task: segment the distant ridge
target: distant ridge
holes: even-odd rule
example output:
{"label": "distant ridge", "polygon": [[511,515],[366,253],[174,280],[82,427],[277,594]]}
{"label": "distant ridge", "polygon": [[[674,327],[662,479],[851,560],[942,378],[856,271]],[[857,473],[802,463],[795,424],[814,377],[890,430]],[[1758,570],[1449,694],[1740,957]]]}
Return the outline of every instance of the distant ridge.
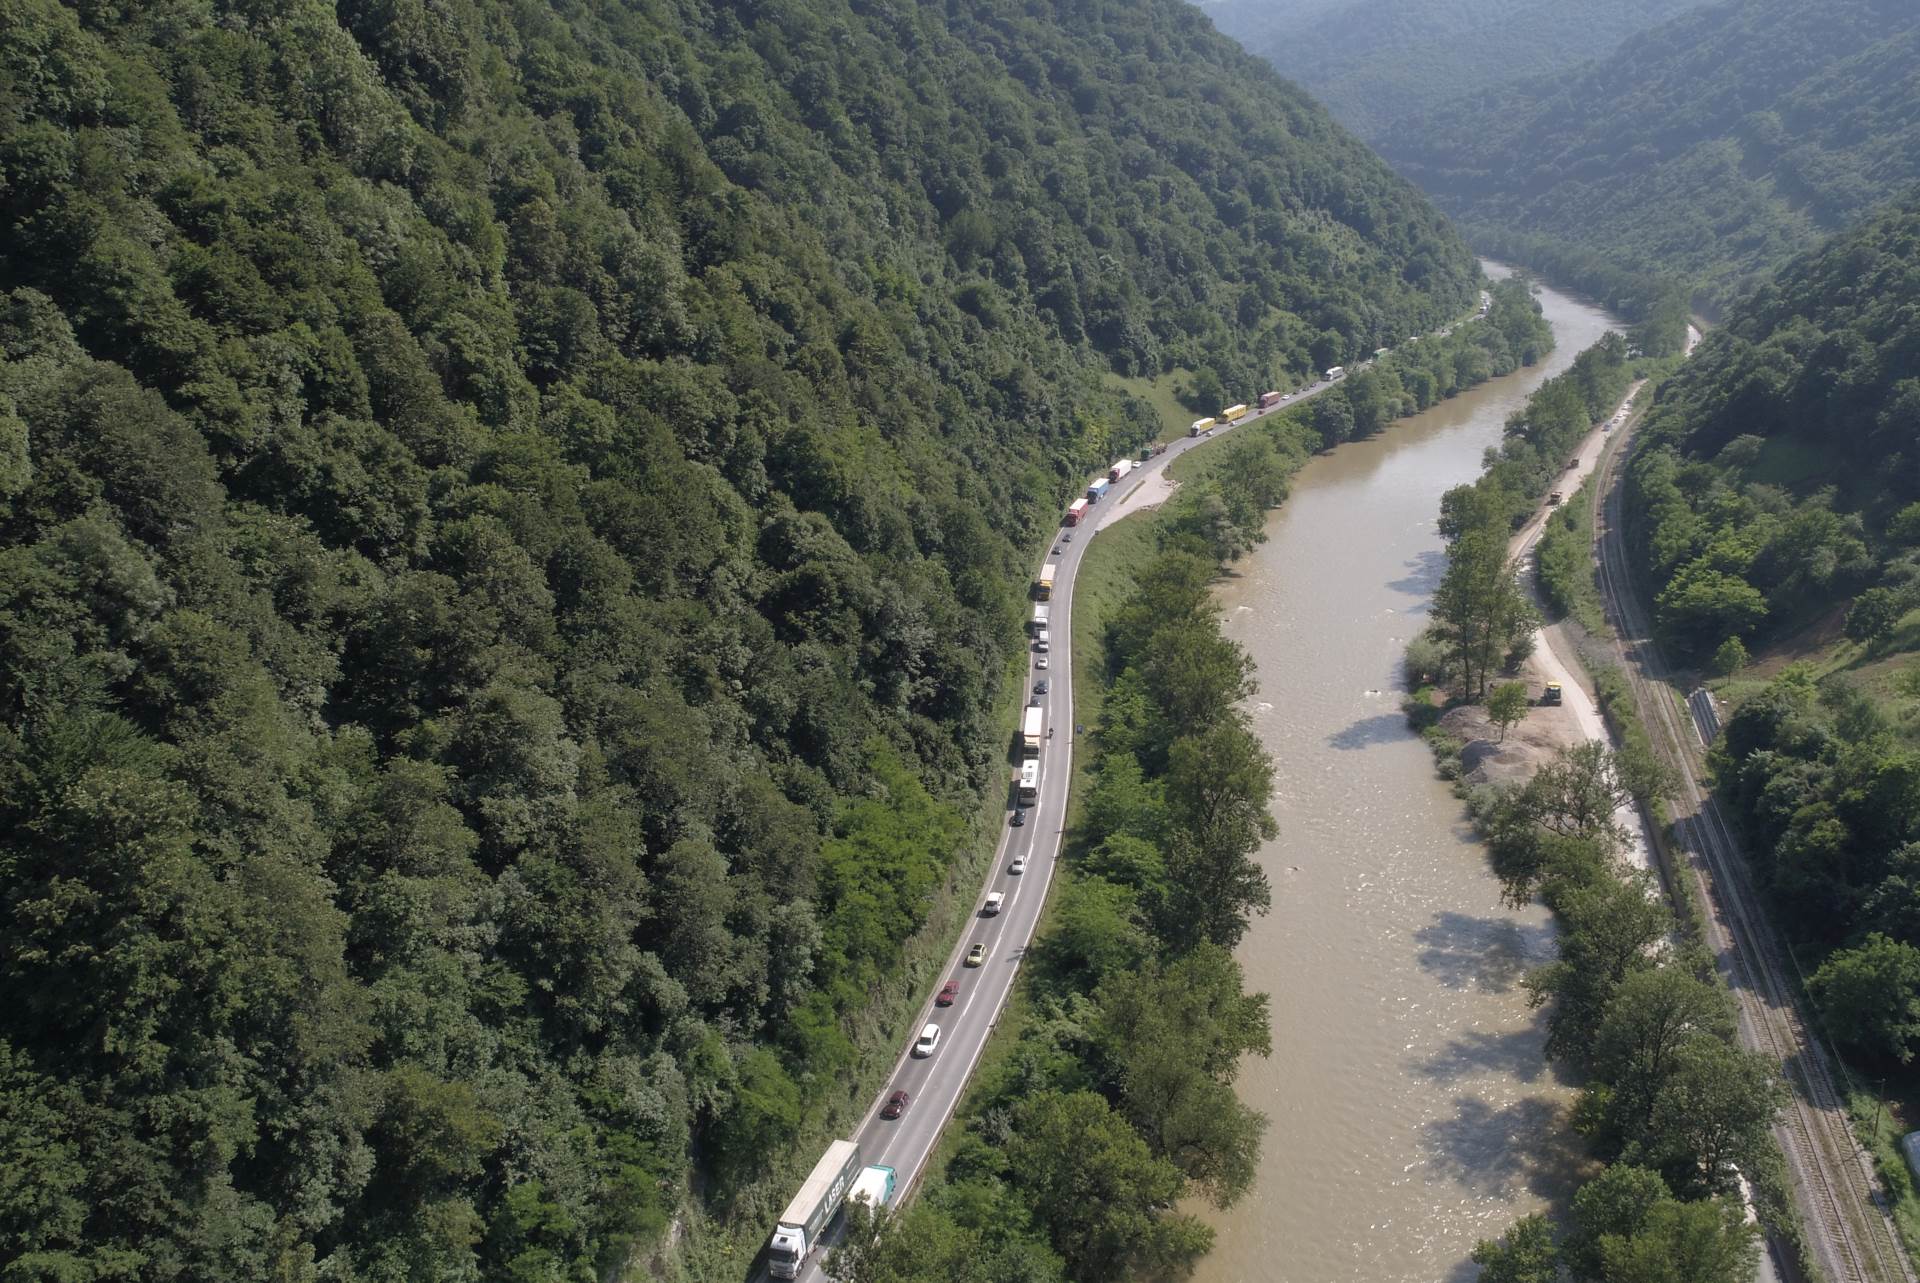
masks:
{"label": "distant ridge", "polygon": [[1908,0],[1748,0],[1694,12],[1630,40],[1603,61],[1460,99],[1429,115],[1400,121],[1377,140],[1384,155],[1432,194],[1490,248],[1503,249],[1605,295],[1618,272],[1680,277],[1711,307],[1737,295],[1797,251],[1846,226],[1920,177],[1920,10]]}
{"label": "distant ridge", "polygon": [[1219,27],[1319,97],[1340,121],[1372,140],[1397,120],[1431,110],[1449,99],[1605,55],[1625,38],[1698,6],[1703,0],[1363,0],[1224,0],[1203,6]]}

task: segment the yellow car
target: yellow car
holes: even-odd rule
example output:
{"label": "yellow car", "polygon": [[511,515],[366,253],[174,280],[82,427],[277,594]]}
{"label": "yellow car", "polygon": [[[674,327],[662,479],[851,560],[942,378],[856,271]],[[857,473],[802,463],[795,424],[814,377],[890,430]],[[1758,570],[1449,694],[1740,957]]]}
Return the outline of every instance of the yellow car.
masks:
{"label": "yellow car", "polygon": [[969,967],[980,967],[984,961],[988,947],[984,941],[973,945],[968,952],[965,959],[965,965]]}

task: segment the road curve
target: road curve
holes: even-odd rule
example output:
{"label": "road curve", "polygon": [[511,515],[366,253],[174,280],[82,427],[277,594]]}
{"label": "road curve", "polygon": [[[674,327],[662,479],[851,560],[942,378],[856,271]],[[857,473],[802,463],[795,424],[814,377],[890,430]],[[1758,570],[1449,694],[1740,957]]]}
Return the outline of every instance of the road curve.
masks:
{"label": "road curve", "polygon": [[[1010,993],[1040,917],[1060,851],[1073,752],[1082,729],[1075,724],[1072,685],[1072,599],[1079,566],[1090,540],[1114,521],[1150,506],[1142,487],[1162,485],[1164,469],[1182,455],[1251,422],[1286,409],[1334,385],[1323,380],[1266,411],[1254,411],[1199,438],[1181,438],[1129,474],[1119,490],[1093,506],[1080,527],[1058,530],[1045,560],[1057,567],[1049,620],[1052,648],[1047,671],[1037,669],[1038,656],[1029,650],[1025,689],[1031,693],[1036,680],[1048,679],[1049,693],[1040,697],[1051,737],[1043,742],[1040,794],[1021,828],[1003,824],[1002,837],[968,923],[914,1021],[893,1072],[852,1135],[864,1163],[890,1166],[896,1171],[896,1203],[912,1194],[947,1121],[951,1118]],[[929,1022],[942,1029],[936,1054],[925,1059],[911,1056],[911,1042]],[[879,1109],[895,1089],[908,1091],[911,1104],[897,1121],[880,1118]],[[822,1283],[825,1252],[814,1252],[800,1274],[801,1283]],[[934,995],[949,978],[960,981],[960,993],[952,1007],[935,1007]],[[964,955],[978,941],[989,946],[985,963],[976,969],[964,966]],[[981,913],[986,896],[995,890],[1006,896],[1000,914],[988,918]],[[1016,857],[1027,860],[1023,875],[1008,872]],[[824,1237],[829,1248],[839,1235],[837,1222]],[[755,1283],[767,1278],[763,1263],[755,1268]],[[1009,782],[1007,818],[1013,811]],[[1008,763],[1010,783],[1017,766]]]}

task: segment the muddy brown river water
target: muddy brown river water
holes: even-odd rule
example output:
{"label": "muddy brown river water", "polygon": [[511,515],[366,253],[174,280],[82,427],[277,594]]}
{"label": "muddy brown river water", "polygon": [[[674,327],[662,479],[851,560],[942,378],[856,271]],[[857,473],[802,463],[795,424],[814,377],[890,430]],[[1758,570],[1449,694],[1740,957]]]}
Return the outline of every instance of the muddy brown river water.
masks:
{"label": "muddy brown river water", "polygon": [[1398,659],[1407,639],[1422,627],[1444,563],[1434,519],[1442,492],[1479,474],[1483,450],[1498,442],[1506,416],[1615,322],[1593,307],[1548,289],[1539,296],[1558,340],[1552,357],[1309,463],[1267,528],[1268,537],[1218,593],[1229,631],[1259,666],[1254,725],[1277,762],[1279,838],[1260,854],[1273,885],[1273,912],[1255,923],[1240,951],[1250,985],[1271,993],[1274,1054],[1242,1068],[1240,1095],[1271,1118],[1255,1187],[1237,1207],[1208,1215],[1219,1241],[1196,1275],[1200,1283],[1462,1283],[1475,1277],[1471,1246],[1564,1191],[1575,1161],[1562,1116],[1571,1094],[1542,1061],[1543,1028],[1518,981],[1527,968],[1552,957],[1552,928],[1542,909],[1510,910],[1425,747],[1404,725]]}

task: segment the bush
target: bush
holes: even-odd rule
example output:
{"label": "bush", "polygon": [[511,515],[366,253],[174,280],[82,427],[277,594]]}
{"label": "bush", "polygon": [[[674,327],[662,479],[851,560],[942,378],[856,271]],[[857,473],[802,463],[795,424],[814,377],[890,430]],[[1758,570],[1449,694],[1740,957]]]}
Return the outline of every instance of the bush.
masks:
{"label": "bush", "polygon": [[1424,630],[1409,642],[1404,655],[1405,674],[1410,689],[1425,686],[1447,687],[1453,674],[1448,647],[1432,630]]}
{"label": "bush", "polygon": [[1716,650],[1711,661],[1712,671],[1721,676],[1730,676],[1738,672],[1748,664],[1750,658],[1748,650],[1739,637],[1728,637]]}

